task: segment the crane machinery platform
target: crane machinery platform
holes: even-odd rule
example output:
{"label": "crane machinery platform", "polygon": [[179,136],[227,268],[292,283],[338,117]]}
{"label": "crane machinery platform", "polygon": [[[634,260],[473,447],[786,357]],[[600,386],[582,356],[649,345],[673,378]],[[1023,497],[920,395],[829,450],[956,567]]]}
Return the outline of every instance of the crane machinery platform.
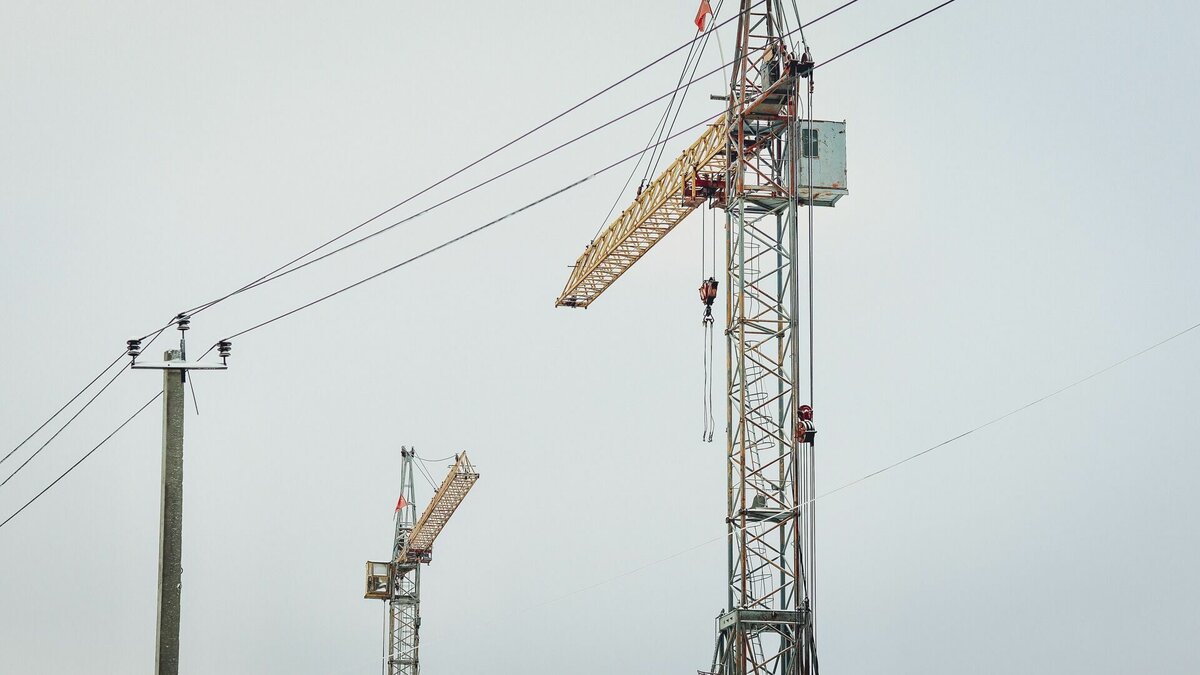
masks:
{"label": "crane machinery platform", "polygon": [[420,567],[431,562],[433,544],[479,477],[465,452],[454,455],[455,462],[420,516],[416,517],[413,478],[415,449],[401,448],[401,489],[395,512],[395,531],[391,561],[367,561],[365,598],[388,601],[386,657],[385,663],[387,675],[419,675],[420,586]]}
{"label": "crane machinery platform", "polygon": [[[726,381],[727,561],[726,606],[717,619],[717,642],[711,668],[712,675],[816,675],[818,670],[813,613],[815,529],[815,429],[812,405],[812,254],[813,206],[833,207],[847,193],[845,123],[812,119],[813,61],[807,46],[798,54],[776,0],[740,0],[734,64],[723,114],[583,250],[555,304],[560,307],[587,308],[661,239],[701,205],[724,210]],[[718,291],[715,277],[701,283],[708,331],[710,306]],[[808,245],[801,245],[799,214],[808,208]],[[801,300],[804,253],[808,253],[808,304]]]}

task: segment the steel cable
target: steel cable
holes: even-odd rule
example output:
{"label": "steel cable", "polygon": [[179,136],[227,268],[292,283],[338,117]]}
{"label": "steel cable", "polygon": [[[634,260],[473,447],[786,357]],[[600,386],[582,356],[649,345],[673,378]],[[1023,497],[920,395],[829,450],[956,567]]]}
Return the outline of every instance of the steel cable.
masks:
{"label": "steel cable", "polygon": [[[194,315],[230,298],[293,273],[391,230],[428,213],[567,147],[604,129],[684,89],[721,71],[734,63],[730,62],[690,80],[682,85],[542,153],[536,156],[438,202],[433,205],[342,246],[293,267],[290,266],[377,219],[378,215],[339,235],[324,244],[234,291],[218,298],[188,310],[185,314]],[[804,25],[808,27],[859,1],[850,0],[842,5],[829,11]]]}
{"label": "steel cable", "polygon": [[[184,313],[191,314],[196,313],[257,286],[284,270],[384,216],[481,163],[580,108],[686,48],[690,48],[702,36],[698,36],[632,72],[496,148],[373,216],[303,254],[293,259],[251,282],[227,294],[192,308]],[[719,25],[724,25],[737,18],[732,17]],[[758,0],[754,5],[760,4],[766,0]]]}
{"label": "steel cable", "polygon": [[[295,308],[230,335],[224,340],[231,340],[258,329],[327,300],[398,269],[490,228],[495,225],[581,185],[637,156],[640,153],[633,153],[529,203],[475,228],[454,237],[396,264]],[[664,143],[707,123],[724,113],[718,113],[679,132],[671,137],[664,139]],[[216,348],[214,343],[205,354]]]}
{"label": "steel cable", "polygon": [[87,459],[130,422],[139,415],[156,400],[163,395],[161,389],[115,429],[46,487],[39,492],[0,524],[1,529],[52,488]]}

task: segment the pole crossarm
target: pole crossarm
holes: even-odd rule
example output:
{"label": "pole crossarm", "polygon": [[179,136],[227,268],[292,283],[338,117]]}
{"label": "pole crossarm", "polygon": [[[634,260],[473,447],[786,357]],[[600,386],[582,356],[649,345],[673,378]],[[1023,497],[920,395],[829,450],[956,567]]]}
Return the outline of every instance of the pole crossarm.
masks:
{"label": "pole crossarm", "polygon": [[429,562],[433,543],[479,477],[464,452],[457,455],[455,463],[426,508],[414,526],[397,558],[397,562]]}
{"label": "pole crossarm", "polygon": [[631,206],[624,211],[587,247],[574,266],[565,288],[555,303],[556,307],[587,307],[669,232],[704,202],[706,196],[697,179],[702,174],[724,174],[728,127],[723,117],[713,124],[662,173],[641,191]]}

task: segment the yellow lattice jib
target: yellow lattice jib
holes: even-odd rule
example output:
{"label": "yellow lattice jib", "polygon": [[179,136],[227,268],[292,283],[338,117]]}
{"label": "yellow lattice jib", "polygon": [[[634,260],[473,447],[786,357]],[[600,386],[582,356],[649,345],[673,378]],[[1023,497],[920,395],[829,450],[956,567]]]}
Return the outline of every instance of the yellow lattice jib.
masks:
{"label": "yellow lattice jib", "polygon": [[693,181],[697,175],[719,172],[725,170],[726,124],[723,118],[712,125],[661,174],[640,193],[631,206],[619,215],[585,250],[576,263],[564,290],[556,301],[556,306],[586,307],[650,249],[704,201],[696,198]]}

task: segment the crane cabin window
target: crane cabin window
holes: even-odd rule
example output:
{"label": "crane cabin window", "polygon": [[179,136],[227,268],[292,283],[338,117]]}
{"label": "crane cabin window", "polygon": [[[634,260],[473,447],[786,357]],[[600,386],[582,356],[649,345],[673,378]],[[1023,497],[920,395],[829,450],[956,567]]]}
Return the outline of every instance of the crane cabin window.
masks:
{"label": "crane cabin window", "polygon": [[802,157],[809,158],[819,158],[818,139],[818,128],[801,128],[801,135]]}

